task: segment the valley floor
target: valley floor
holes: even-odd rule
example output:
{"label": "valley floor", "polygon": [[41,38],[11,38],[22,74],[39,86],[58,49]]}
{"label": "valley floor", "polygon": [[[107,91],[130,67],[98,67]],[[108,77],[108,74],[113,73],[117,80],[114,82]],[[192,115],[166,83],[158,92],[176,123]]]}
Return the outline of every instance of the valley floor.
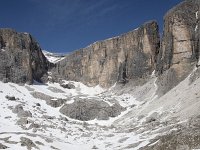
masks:
{"label": "valley floor", "polygon": [[[195,73],[199,70],[195,70],[192,74],[173,89],[163,96],[159,98],[156,94],[157,88],[156,82],[157,78],[154,77],[148,82],[142,86],[133,88],[129,85],[123,87],[123,90],[117,90],[116,86],[106,90],[99,87],[89,87],[77,82],[70,82],[75,85],[75,89],[66,89],[62,87],[57,83],[40,84],[36,82],[32,85],[21,86],[13,83],[4,83],[0,82],[0,96],[1,100],[0,107],[0,148],[15,149],[39,149],[44,150],[54,149],[67,150],[65,149],[82,150],[96,149],[107,150],[124,150],[129,149],[133,150],[144,149],[161,149],[163,136],[170,135],[174,132],[180,132],[184,128],[191,128],[188,122],[198,113],[200,106],[200,88],[198,88],[200,84],[200,79],[195,77]],[[66,99],[66,103],[73,103],[75,98],[86,99],[100,100],[105,102],[112,106],[114,101],[118,103],[126,109],[118,116],[105,120],[79,121],[65,116],[59,111],[60,107],[53,107],[48,103],[48,99],[55,101],[59,99]],[[196,147],[191,145],[191,149]],[[193,120],[192,124],[196,124]]]}

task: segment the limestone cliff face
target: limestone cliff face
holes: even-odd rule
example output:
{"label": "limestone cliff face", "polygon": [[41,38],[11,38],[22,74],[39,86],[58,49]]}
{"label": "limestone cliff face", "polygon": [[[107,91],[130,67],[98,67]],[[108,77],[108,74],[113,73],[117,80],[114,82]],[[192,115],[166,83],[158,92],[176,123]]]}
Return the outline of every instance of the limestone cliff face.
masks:
{"label": "limestone cliff face", "polygon": [[42,76],[47,72],[48,66],[48,62],[44,56],[37,42],[33,39],[31,35],[26,33],[18,33],[15,31],[11,29],[0,29],[0,80],[8,81],[18,83],[24,83],[28,82],[32,84],[33,80],[40,81]]}
{"label": "limestone cliff face", "polygon": [[74,52],[70,55],[69,55],[62,61],[57,64],[57,67],[55,72],[66,79],[71,80],[80,81],[88,85],[93,86],[98,84],[105,87],[113,84],[118,81],[119,82],[125,82],[128,80],[133,79],[136,81],[137,79],[145,77],[151,74],[155,69],[157,58],[156,56],[159,50],[159,39],[158,26],[156,22],[152,21],[143,25],[137,29],[133,31],[127,33],[113,38],[102,41],[97,42],[92,44],[87,47]]}
{"label": "limestone cliff face", "polygon": [[176,75],[177,79],[182,79],[191,71],[193,66],[195,65],[199,58],[199,23],[199,12],[200,0],[187,0],[183,2],[176,6],[167,13],[164,18],[164,31],[161,50],[159,56],[157,69],[161,73],[169,69],[170,68],[174,70]]}

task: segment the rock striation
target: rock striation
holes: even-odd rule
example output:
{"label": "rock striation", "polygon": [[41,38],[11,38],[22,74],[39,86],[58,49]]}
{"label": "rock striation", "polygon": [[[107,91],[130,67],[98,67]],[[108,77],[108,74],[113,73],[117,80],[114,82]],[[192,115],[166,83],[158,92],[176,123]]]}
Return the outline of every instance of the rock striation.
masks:
{"label": "rock striation", "polygon": [[199,23],[199,12],[200,0],[186,0],[168,11],[164,17],[164,28],[162,44],[159,56],[157,67],[158,71],[161,73],[169,69],[170,68],[175,70],[178,79],[181,79],[185,77],[192,70],[191,67],[192,67],[198,62],[199,58]]}
{"label": "rock striation", "polygon": [[157,82],[159,96],[164,94],[188,76],[195,66],[199,67],[199,41],[200,33],[199,26],[200,28],[199,21],[199,12],[200,0],[185,0],[167,12],[164,18],[164,26],[163,37],[161,47],[158,55],[156,71],[159,76]]}
{"label": "rock striation", "polygon": [[5,82],[9,82],[7,81],[18,83],[32,83],[34,79],[35,80],[37,81],[41,81],[42,76],[46,73],[48,69],[49,63],[43,54],[40,47],[33,37],[30,34],[26,33],[19,33],[11,29],[0,29],[0,80],[4,81]]}
{"label": "rock striation", "polygon": [[155,21],[151,21],[146,23],[137,29],[122,35],[109,39],[102,41],[96,42],[92,44],[87,47],[74,52],[58,63],[56,68],[54,68],[54,76],[59,77],[70,80],[80,81],[88,85],[93,86],[98,84],[104,87],[106,87],[118,82],[126,83],[128,80],[133,79],[137,82],[137,79],[143,78],[151,74],[155,70],[157,59],[157,54],[159,51],[159,43],[160,45],[159,36],[159,31],[157,23]]}

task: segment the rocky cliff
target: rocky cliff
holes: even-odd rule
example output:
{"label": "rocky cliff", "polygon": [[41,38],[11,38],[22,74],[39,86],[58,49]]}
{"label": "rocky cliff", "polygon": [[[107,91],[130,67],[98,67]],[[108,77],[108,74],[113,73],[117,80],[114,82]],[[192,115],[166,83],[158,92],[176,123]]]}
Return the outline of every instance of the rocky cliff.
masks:
{"label": "rocky cliff", "polygon": [[15,31],[11,29],[0,29],[0,80],[2,80],[5,82],[9,81],[17,83],[27,83],[25,82],[32,83],[34,79],[35,80],[37,81],[41,81],[41,77],[47,72],[48,68],[48,62],[46,58],[44,56],[38,44],[33,38],[30,34],[24,33],[18,33]]}
{"label": "rocky cliff", "polygon": [[189,74],[193,69],[196,64],[198,67],[199,55],[199,35],[200,37],[199,28],[199,12],[200,0],[186,0],[176,6],[167,12],[164,18],[164,27],[162,43],[158,57],[157,66],[157,72],[162,76],[159,76],[160,82],[159,80],[158,86],[163,86],[159,89],[164,91],[161,93],[165,93],[179,82],[189,75]]}
{"label": "rocky cliff", "polygon": [[183,76],[191,70],[189,67],[190,65],[194,64],[198,61],[199,57],[199,19],[198,15],[199,11],[199,7],[200,1],[198,0],[186,0],[178,5],[172,9],[165,15],[164,20],[164,29],[161,52],[160,51],[161,57],[161,61],[163,64],[163,71],[164,71],[170,68],[174,68],[176,70],[178,77],[182,77]]}
{"label": "rocky cliff", "polygon": [[158,25],[155,21],[148,22],[135,30],[113,38],[91,44],[87,47],[74,52],[65,59],[57,64],[57,68],[53,71],[60,77],[70,80],[80,81],[91,86],[99,84],[104,87],[109,86],[117,82],[121,82],[125,83],[130,80],[134,81],[136,83],[141,79],[148,77],[154,70],[160,77],[161,82],[170,82],[171,85],[165,85],[170,88],[176,85],[176,83],[184,79],[192,70],[193,66],[198,65],[199,57],[199,8],[200,0],[186,0],[168,11],[164,17],[164,26],[163,37],[160,44]]}
{"label": "rocky cliff", "polygon": [[[194,66],[200,65],[199,60],[199,10],[200,0],[186,0],[168,11],[164,17],[164,29],[162,39],[160,43],[158,24],[154,21],[151,21],[134,30],[116,37],[96,42],[85,48],[73,52],[63,60],[57,63],[55,68],[52,70],[53,78],[56,80],[60,78],[68,80],[80,81],[88,85],[93,86],[98,84],[104,87],[108,87],[117,82],[121,83],[125,83],[131,80],[136,84],[140,83],[155,71],[159,76],[158,85],[163,87],[162,93],[164,93],[186,77],[190,73]],[[38,44],[29,34],[19,33],[9,29],[0,29],[0,41],[1,55],[0,68],[1,66],[0,77],[1,80],[7,80],[14,82],[32,82],[34,80],[40,81],[42,76],[48,71],[48,62],[42,53]]]}
{"label": "rocky cliff", "polygon": [[118,81],[124,83],[133,78],[136,81],[151,74],[155,69],[156,64],[157,60],[156,57],[159,50],[159,37],[158,26],[155,21],[151,21],[132,31],[114,38],[109,39],[102,41],[97,42],[92,44],[87,47],[74,52],[63,60],[57,64],[57,67],[55,72],[63,77],[68,80],[80,81],[88,85],[93,86],[98,84],[105,87],[109,86],[113,84]]}

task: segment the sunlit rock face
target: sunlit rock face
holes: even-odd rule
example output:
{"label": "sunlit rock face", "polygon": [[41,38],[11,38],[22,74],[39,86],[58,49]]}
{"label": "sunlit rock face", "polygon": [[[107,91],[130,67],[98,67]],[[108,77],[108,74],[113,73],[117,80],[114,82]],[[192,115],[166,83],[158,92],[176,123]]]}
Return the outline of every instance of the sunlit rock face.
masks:
{"label": "sunlit rock face", "polygon": [[193,66],[195,65],[199,58],[199,9],[200,1],[198,0],[187,0],[183,2],[176,6],[167,13],[164,18],[164,31],[161,50],[160,52],[159,59],[158,70],[162,72],[172,67],[175,71],[178,79],[182,79],[187,76]]}
{"label": "sunlit rock face", "polygon": [[152,73],[155,69],[157,58],[156,56],[159,50],[159,37],[158,26],[155,21],[151,21],[132,31],[114,38],[109,39],[102,41],[96,42],[92,44],[87,47],[74,52],[63,60],[57,64],[57,68],[53,72],[58,74],[68,80],[80,81],[88,85],[93,86],[98,84],[104,87],[107,87],[117,82],[121,82],[124,83],[131,79],[137,80],[138,79],[144,78]]}
{"label": "sunlit rock face", "polygon": [[9,82],[22,83],[27,83],[25,82],[32,83],[34,79],[35,80],[37,81],[41,81],[41,77],[47,72],[48,68],[48,62],[46,58],[44,56],[38,44],[29,33],[18,33],[15,31],[11,29],[0,29],[0,80],[2,80],[6,82],[11,81]]}

